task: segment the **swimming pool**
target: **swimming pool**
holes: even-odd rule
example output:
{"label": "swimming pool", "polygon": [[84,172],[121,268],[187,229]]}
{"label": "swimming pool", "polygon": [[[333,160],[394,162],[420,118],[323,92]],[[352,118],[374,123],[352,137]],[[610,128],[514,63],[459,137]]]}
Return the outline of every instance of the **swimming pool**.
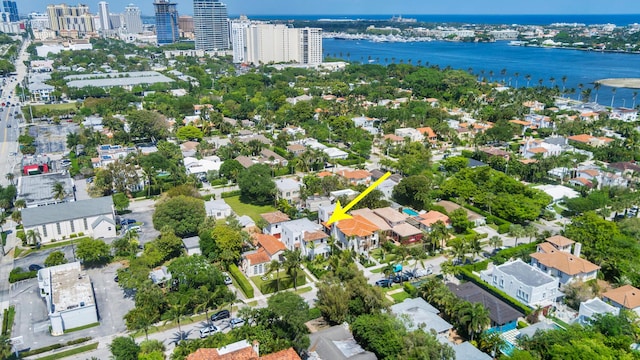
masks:
{"label": "swimming pool", "polygon": [[418,216],[419,214],[419,213],[412,209],[408,208],[404,208],[403,211],[406,214],[410,216]]}

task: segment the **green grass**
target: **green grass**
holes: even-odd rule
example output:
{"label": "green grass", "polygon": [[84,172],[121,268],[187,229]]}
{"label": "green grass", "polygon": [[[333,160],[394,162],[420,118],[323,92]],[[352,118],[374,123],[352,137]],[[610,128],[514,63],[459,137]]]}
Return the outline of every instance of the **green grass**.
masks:
{"label": "green grass", "polygon": [[18,258],[20,255],[24,250],[23,248],[16,246],[15,249],[14,254],[14,258]]}
{"label": "green grass", "polygon": [[[267,275],[267,280],[262,280],[262,276],[255,276],[250,278],[256,286],[263,294],[267,294],[275,292],[278,286],[280,291],[293,288],[293,279],[287,274],[283,271],[281,271],[278,277],[279,279],[279,284],[277,284],[275,280],[276,278],[275,274]],[[303,272],[301,271],[298,276],[297,286],[299,287],[306,284],[306,278]]]}
{"label": "green grass", "polygon": [[[25,256],[33,252],[62,247],[67,246],[78,243],[80,241],[90,237],[80,237],[78,238],[68,239],[62,240],[58,240],[58,241],[42,245],[41,245],[40,249],[30,248],[26,250],[24,250],[23,256]],[[17,258],[17,255],[13,256]]]}
{"label": "green grass", "polygon": [[383,269],[382,267],[378,268],[376,268],[369,271],[372,273],[381,273]]}
{"label": "green grass", "polygon": [[99,343],[96,342],[92,344],[86,345],[73,349],[46,356],[38,358],[41,360],[55,360],[70,356],[79,354],[97,349]]}
{"label": "green grass", "polygon": [[294,292],[299,295],[300,294],[307,293],[305,292],[309,292],[313,289],[310,287],[302,287],[304,288],[300,288]]}
{"label": "green grass", "polygon": [[567,329],[571,326],[570,325],[563,321],[555,317],[551,316],[548,317],[553,320],[556,324],[565,329]]}
{"label": "green grass", "polygon": [[78,327],[66,330],[63,332],[66,334],[73,332],[80,331],[89,328],[95,327],[100,325],[100,323],[98,322],[94,322],[96,323],[93,323]]}
{"label": "green grass", "polygon": [[252,307],[256,307],[258,305],[258,301],[256,300],[252,301],[251,301],[247,303],[246,302],[247,306]]}
{"label": "green grass", "polygon": [[399,303],[405,300],[406,299],[411,297],[407,292],[403,291],[401,292],[395,293],[390,295],[394,300],[397,303]]}
{"label": "green grass", "polygon": [[239,198],[239,196],[235,196],[233,197],[229,197],[224,199],[225,201],[233,210],[238,216],[247,215],[257,222],[261,219],[260,214],[276,211],[274,207],[269,205],[263,206],[259,206],[248,204],[242,203]]}
{"label": "green grass", "polygon": [[[35,113],[36,112],[41,112],[41,111],[46,109],[51,110],[58,110],[56,111],[65,110],[75,110],[76,108],[76,104],[74,103],[64,103],[60,104],[55,104],[33,105],[31,110]],[[27,111],[28,113],[28,109],[27,107]]]}

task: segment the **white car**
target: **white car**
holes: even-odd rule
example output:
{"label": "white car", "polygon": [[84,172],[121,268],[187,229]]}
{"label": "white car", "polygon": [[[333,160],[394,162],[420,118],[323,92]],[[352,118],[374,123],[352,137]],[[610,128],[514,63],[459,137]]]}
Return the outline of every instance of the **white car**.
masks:
{"label": "white car", "polygon": [[200,331],[200,338],[204,338],[215,333],[220,331],[215,325],[211,325],[199,330]]}
{"label": "white car", "polygon": [[430,268],[426,268],[428,269],[416,269],[414,272],[414,276],[417,278],[427,276],[432,274],[433,272],[434,271]]}

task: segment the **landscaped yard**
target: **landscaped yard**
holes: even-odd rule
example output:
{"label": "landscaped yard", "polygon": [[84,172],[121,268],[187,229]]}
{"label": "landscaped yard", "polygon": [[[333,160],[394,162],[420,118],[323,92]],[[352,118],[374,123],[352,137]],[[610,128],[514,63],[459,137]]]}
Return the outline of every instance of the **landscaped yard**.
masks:
{"label": "landscaped yard", "polygon": [[259,206],[248,204],[242,203],[239,198],[239,196],[224,198],[224,200],[233,210],[238,216],[247,215],[251,217],[255,221],[261,220],[260,214],[276,211],[274,207],[269,205],[263,206]]}
{"label": "landscaped yard", "polygon": [[32,106],[32,110],[35,114],[36,112],[40,112],[47,109],[51,111],[56,110],[54,111],[67,110],[72,110],[76,109],[76,104],[74,103],[62,103],[60,104],[54,104],[34,105]]}
{"label": "landscaped yard", "polygon": [[405,300],[406,299],[411,297],[407,292],[403,291],[402,292],[398,292],[390,295],[395,301],[397,303],[399,303]]}
{"label": "landscaped yard", "polygon": [[[280,271],[279,278],[279,285],[276,281],[276,274],[272,273],[268,275],[250,277],[258,289],[264,294],[275,292],[279,286],[279,290],[283,290],[293,288],[293,282],[291,277],[283,271]],[[303,272],[301,271],[298,276],[297,284],[298,288],[306,284],[306,278]],[[263,280],[263,276],[265,280]]]}

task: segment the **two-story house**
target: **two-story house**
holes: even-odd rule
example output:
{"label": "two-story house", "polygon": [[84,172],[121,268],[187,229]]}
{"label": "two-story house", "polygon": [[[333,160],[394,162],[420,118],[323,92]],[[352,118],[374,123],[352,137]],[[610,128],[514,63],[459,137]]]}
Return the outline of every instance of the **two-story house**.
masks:
{"label": "two-story house", "polygon": [[451,222],[450,218],[446,215],[438,211],[432,210],[428,212],[419,215],[417,220],[418,220],[421,229],[425,231],[431,231],[432,226],[439,221],[445,224],[446,227],[449,228],[451,227]]}
{"label": "two-story house", "polygon": [[[323,230],[323,225],[315,223],[306,218],[302,218],[293,220],[282,223],[282,229],[281,240],[289,250],[294,250],[299,247],[303,255],[307,255],[309,249],[306,248],[306,244],[304,240],[306,233],[313,233]],[[324,253],[325,251],[319,248],[318,251]]]}
{"label": "two-story house", "polygon": [[379,228],[375,225],[361,216],[356,215],[349,219],[342,220],[336,223],[332,224],[332,236],[336,239],[336,243],[344,250],[351,250],[358,254],[368,254],[369,251],[378,247],[379,245]]}
{"label": "two-story house", "polygon": [[546,307],[552,305],[556,300],[562,294],[559,290],[559,280],[522,261],[520,258],[491,268],[481,272],[481,279],[531,308],[538,306]]}
{"label": "two-story house", "polygon": [[[546,273],[559,279],[559,286],[564,286],[576,280],[586,281],[596,279],[600,266],[594,264],[587,260],[580,257],[581,243],[575,243],[573,254],[569,251],[564,250],[567,245],[555,247],[554,242],[545,242],[537,245],[537,252],[531,254],[531,265],[536,267]],[[573,242],[572,240],[563,238],[570,241],[554,241],[567,244],[565,243]]]}
{"label": "two-story house", "polygon": [[264,227],[262,231],[265,234],[273,235],[277,238],[280,238],[282,230],[282,224],[290,220],[289,216],[280,211],[276,211],[274,212],[261,214],[260,216],[266,221],[266,225]]}
{"label": "two-story house", "polygon": [[341,170],[337,172],[337,174],[347,180],[350,184],[355,185],[368,185],[371,180],[371,173],[365,170],[351,170],[345,169],[347,170]]}
{"label": "two-story house", "polygon": [[244,273],[248,276],[259,276],[268,272],[269,263],[274,260],[282,262],[282,255],[286,248],[283,243],[272,235],[256,233],[252,235],[256,249],[242,254],[242,258],[241,267]]}
{"label": "two-story house", "polygon": [[640,289],[634,287],[630,285],[623,285],[623,286],[610,290],[602,294],[602,299],[606,302],[610,303],[617,308],[631,310],[640,316]]}
{"label": "two-story house", "polygon": [[276,194],[278,200],[286,200],[289,204],[297,206],[300,202],[301,188],[303,184],[299,181],[293,179],[287,178],[282,178],[275,181],[277,193]]}

